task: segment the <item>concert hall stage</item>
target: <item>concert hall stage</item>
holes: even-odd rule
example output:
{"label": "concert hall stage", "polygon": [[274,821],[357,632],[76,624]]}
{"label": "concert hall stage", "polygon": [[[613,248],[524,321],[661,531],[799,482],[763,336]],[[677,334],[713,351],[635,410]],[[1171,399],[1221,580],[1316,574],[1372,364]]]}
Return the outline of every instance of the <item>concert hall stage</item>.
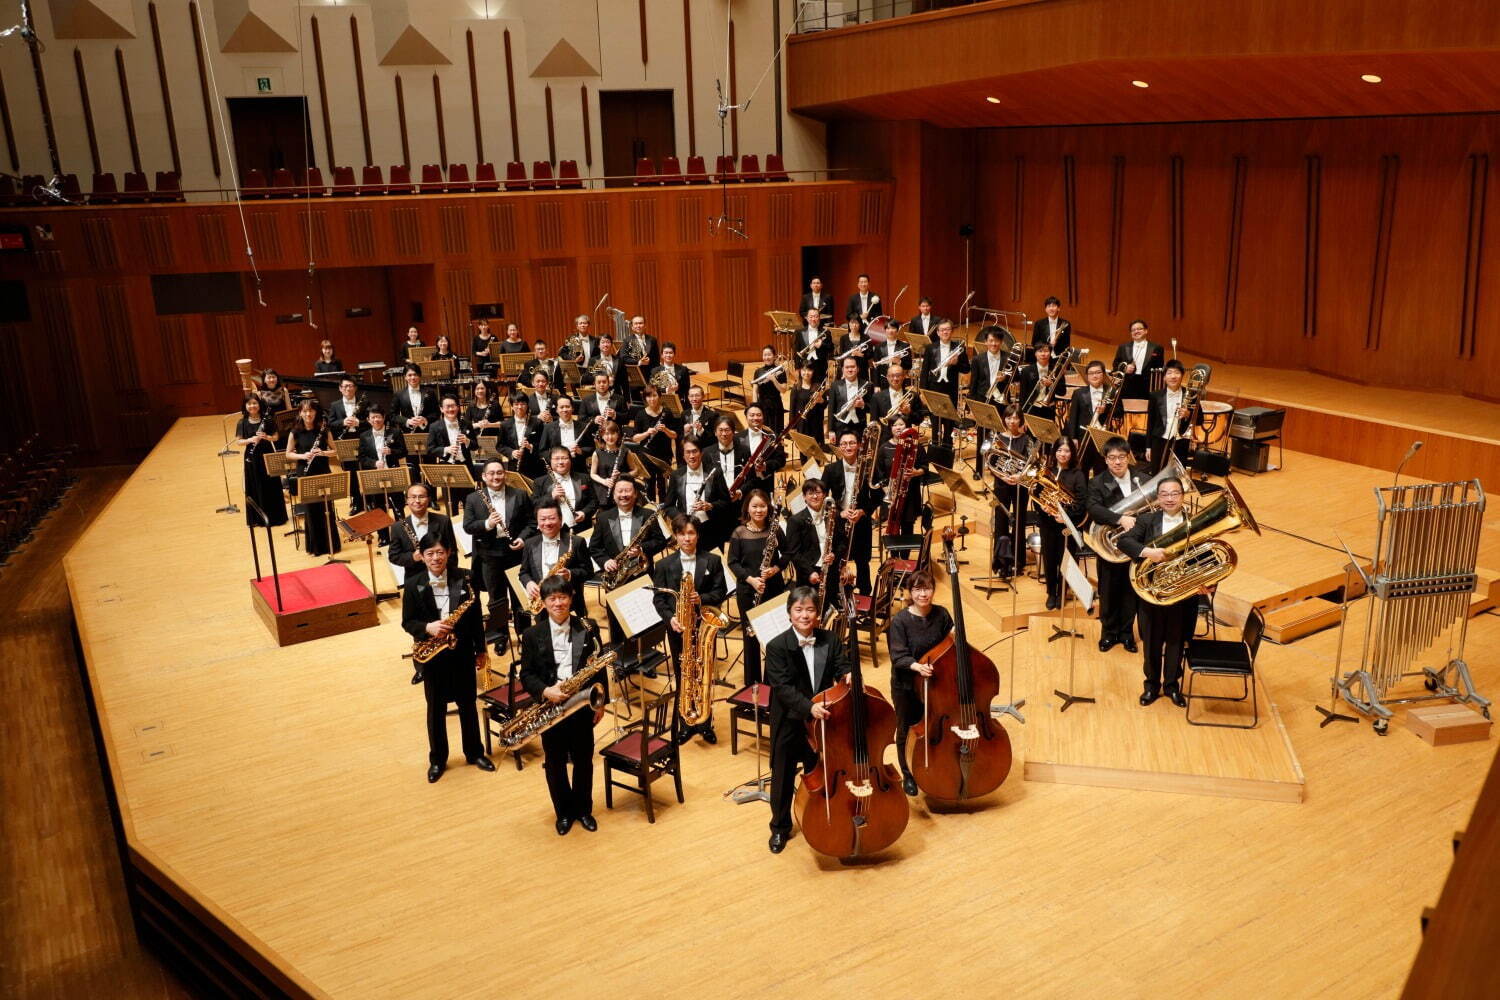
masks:
{"label": "concert hall stage", "polygon": [[[212,514],[223,501],[218,417],[179,420],[74,546],[64,563],[119,827],[126,880],[143,935],[230,982],[268,994],[353,997],[569,996],[602,988],[671,997],[708,990],[742,998],[808,991],[838,976],[841,988],[875,997],[911,994],[918,969],[947,991],[993,991],[1000,969],[1008,991],[1039,997],[1200,993],[1207,974],[1217,995],[1392,995],[1403,981],[1419,939],[1420,908],[1435,902],[1451,863],[1450,835],[1465,823],[1494,748],[1487,742],[1433,748],[1405,730],[1400,714],[1385,739],[1363,724],[1319,728],[1315,704],[1326,703],[1337,629],[1261,649],[1262,729],[1250,734],[1189,728],[1166,700],[1144,710],[1121,700],[1139,675],[1138,659],[1118,648],[1102,659],[1116,688],[1080,670],[1077,688],[1102,700],[1057,717],[1052,690],[1066,680],[1065,644],[1021,639],[1036,666],[1015,678],[1028,724],[1005,718],[1017,761],[995,796],[957,809],[915,799],[908,831],[884,857],[852,866],[817,857],[796,837],[780,857],[768,854],[765,805],[733,805],[722,793],[756,775],[754,753],[729,754],[727,712],[718,711],[719,745],[683,748],[685,804],[661,791],[654,825],[630,793],[606,811],[596,769],[597,832],[556,837],[537,751],[488,775],[454,758],[440,783],[427,784],[422,695],[411,684],[397,600],[380,605],[380,626],[278,649],[244,599],[250,560],[244,517]],[[1097,726],[1107,712],[1144,717],[1182,752],[1216,768],[1237,742],[1284,737],[1306,777],[1302,804],[1025,780],[1039,764],[1066,759],[1071,726]],[[1301,536],[1233,534],[1246,573],[1285,588],[1338,571],[1343,552],[1325,547],[1339,523],[1375,517],[1369,488],[1390,473],[1287,452],[1287,471],[1241,481],[1261,523]],[[1009,686],[1008,592],[987,600],[969,578],[982,574],[988,537],[972,536],[962,577],[971,642],[988,650]],[[1481,693],[1500,691],[1500,618],[1488,613],[1470,621],[1469,658]],[[1026,578],[1015,613],[1040,612],[1045,595]],[[278,535],[283,569],[315,565]],[[1492,513],[1480,564],[1500,567]],[[174,528],[144,541],[140,528],[167,513]],[[870,683],[890,689],[884,645]],[[239,458],[226,459],[238,501]]]}

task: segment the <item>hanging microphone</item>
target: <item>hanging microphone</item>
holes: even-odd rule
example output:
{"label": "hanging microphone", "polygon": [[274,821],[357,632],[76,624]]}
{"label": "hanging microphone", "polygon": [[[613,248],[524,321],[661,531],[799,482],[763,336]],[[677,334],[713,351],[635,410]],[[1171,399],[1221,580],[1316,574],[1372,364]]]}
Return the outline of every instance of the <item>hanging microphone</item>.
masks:
{"label": "hanging microphone", "polygon": [[1397,466],[1392,486],[1394,488],[1399,480],[1399,477],[1404,467],[1407,463],[1423,446],[1424,442],[1420,440],[1415,440],[1409,448]]}

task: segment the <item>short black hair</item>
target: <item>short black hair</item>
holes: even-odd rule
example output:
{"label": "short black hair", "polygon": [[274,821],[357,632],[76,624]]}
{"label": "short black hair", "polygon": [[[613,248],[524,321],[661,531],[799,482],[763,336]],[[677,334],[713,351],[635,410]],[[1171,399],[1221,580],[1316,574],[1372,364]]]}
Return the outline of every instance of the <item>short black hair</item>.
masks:
{"label": "short black hair", "polygon": [[818,598],[817,588],[803,585],[792,588],[788,595],[787,604],[788,611],[795,605],[804,601],[816,603]]}
{"label": "short black hair", "polygon": [[826,484],[819,478],[813,477],[806,479],[802,485],[802,491],[805,495],[809,490],[814,490],[818,492],[826,494],[828,491]]}
{"label": "short black hair", "polygon": [[1132,330],[1135,325],[1140,325],[1145,329],[1149,330],[1149,324],[1143,319],[1138,318],[1131,321],[1128,328]]}
{"label": "short black hair", "polygon": [[560,576],[550,576],[543,579],[540,585],[541,596],[545,598],[559,593],[566,594],[571,598],[573,593],[571,582]]}
{"label": "short black hair", "polygon": [[440,533],[433,531],[427,531],[418,543],[418,552],[425,552],[437,546],[442,546],[446,551],[448,549]]}
{"label": "short black hair", "polygon": [[1048,296],[1044,301],[1044,307],[1051,305],[1057,305],[1060,307],[1062,303],[1058,297],[1054,296]]}
{"label": "short black hair", "polygon": [[420,367],[414,363],[408,363],[404,369],[404,374],[408,374],[415,373],[420,377],[422,373]]}
{"label": "short black hair", "polygon": [[1173,358],[1166,363],[1164,367],[1165,370],[1175,370],[1181,373],[1185,373],[1186,370],[1184,365],[1177,359]]}
{"label": "short black hair", "polygon": [[1103,451],[1106,456],[1115,452],[1120,452],[1128,455],[1130,450],[1128,442],[1123,437],[1111,437],[1105,443]]}

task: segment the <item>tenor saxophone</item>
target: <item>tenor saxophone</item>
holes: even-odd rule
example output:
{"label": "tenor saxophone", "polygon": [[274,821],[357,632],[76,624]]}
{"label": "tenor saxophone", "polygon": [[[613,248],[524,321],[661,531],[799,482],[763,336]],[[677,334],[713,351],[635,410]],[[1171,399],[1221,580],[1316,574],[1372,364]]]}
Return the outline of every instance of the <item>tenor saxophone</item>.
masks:
{"label": "tenor saxophone", "polygon": [[517,713],[500,728],[497,739],[500,746],[507,750],[513,750],[529,742],[584,707],[598,712],[607,702],[607,695],[602,686],[594,682],[607,669],[613,674],[619,659],[618,652],[611,650],[595,653],[578,672],[557,684],[567,700],[558,704],[542,699]]}
{"label": "tenor saxophone", "polygon": [[[537,596],[528,604],[529,613],[534,617],[542,613],[545,606],[544,599],[541,592],[541,585],[567,569],[570,553],[569,549],[564,547],[562,541],[564,535],[560,533],[558,560],[538,584],[539,588]],[[572,535],[568,535],[570,541]]]}
{"label": "tenor saxophone", "polygon": [[702,608],[691,574],[684,574],[680,585],[677,602],[677,616],[682,628],[682,650],[679,662],[679,684],[678,697],[680,716],[687,727],[699,726],[711,719],[715,659],[714,652],[717,635],[726,625],[725,620],[713,612]]}
{"label": "tenor saxophone", "polygon": [[440,653],[455,648],[457,643],[456,628],[457,624],[462,617],[475,602],[478,591],[471,587],[471,593],[462,603],[441,621],[451,627],[447,632],[418,641],[414,646],[412,654],[413,660],[420,665],[430,661]]}
{"label": "tenor saxophone", "polygon": [[645,558],[642,542],[646,533],[656,522],[656,512],[644,507],[640,512],[645,518],[645,522],[634,534],[626,546],[615,556],[616,566],[614,571],[604,571],[600,576],[600,582],[606,591],[613,590],[622,583],[631,579],[645,568]]}

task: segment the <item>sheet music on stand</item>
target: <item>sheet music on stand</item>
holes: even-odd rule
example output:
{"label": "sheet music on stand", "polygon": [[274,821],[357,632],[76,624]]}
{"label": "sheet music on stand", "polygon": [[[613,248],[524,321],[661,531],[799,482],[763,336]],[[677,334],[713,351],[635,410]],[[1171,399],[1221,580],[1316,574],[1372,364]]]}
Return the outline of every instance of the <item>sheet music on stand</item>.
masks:
{"label": "sheet music on stand", "polygon": [[530,353],[508,353],[499,355],[498,363],[501,376],[517,377],[521,375],[529,361],[533,360],[534,356]]}
{"label": "sheet music on stand", "polygon": [[348,471],[352,471],[358,464],[359,439],[354,436],[332,440],[333,448],[340,466]]}
{"label": "sheet music on stand", "polygon": [[605,602],[614,614],[624,632],[624,638],[631,639],[651,628],[661,625],[662,619],[654,604],[654,593],[651,587],[651,578],[648,574],[632,580],[605,594]]}
{"label": "sheet music on stand", "polygon": [[562,376],[564,382],[571,385],[576,385],[582,380],[582,373],[576,361],[566,359],[560,360],[560,368]]}
{"label": "sheet music on stand", "polygon": [[664,410],[676,417],[681,417],[683,410],[680,398],[674,393],[663,393],[660,397]]}
{"label": "sheet music on stand", "polygon": [[768,643],[792,627],[785,599],[774,598],[748,611],[746,617],[753,627],[755,640],[760,644],[763,654]]}

